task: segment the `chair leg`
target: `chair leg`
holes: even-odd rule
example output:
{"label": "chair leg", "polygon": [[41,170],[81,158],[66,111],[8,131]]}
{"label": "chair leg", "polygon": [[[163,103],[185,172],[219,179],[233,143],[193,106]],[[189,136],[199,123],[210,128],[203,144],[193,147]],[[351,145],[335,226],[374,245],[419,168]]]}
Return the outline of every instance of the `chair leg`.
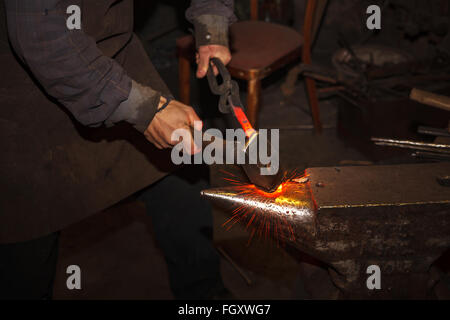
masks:
{"label": "chair leg", "polygon": [[259,79],[252,79],[248,81],[248,85],[247,108],[247,115],[250,122],[255,128],[257,124],[257,114],[259,110],[260,101],[261,87],[261,80]]}
{"label": "chair leg", "polygon": [[[303,63],[308,65],[312,64],[311,53],[311,48],[313,40],[313,30],[314,20],[316,13],[318,1],[316,0],[308,0],[305,15],[303,33],[304,38],[302,52],[302,57]],[[319,105],[316,84],[314,80],[306,77],[306,86],[312,115],[315,129],[316,133],[322,133],[322,126],[320,118]]]}
{"label": "chair leg", "polygon": [[322,132],[322,124],[320,118],[319,102],[317,93],[317,89],[315,80],[306,77],[305,79],[306,87],[308,95],[309,102],[312,115],[314,126],[316,133],[321,134]]}
{"label": "chair leg", "polygon": [[179,59],[179,91],[180,101],[186,105],[190,105],[190,72],[191,72],[189,59],[180,54]]}

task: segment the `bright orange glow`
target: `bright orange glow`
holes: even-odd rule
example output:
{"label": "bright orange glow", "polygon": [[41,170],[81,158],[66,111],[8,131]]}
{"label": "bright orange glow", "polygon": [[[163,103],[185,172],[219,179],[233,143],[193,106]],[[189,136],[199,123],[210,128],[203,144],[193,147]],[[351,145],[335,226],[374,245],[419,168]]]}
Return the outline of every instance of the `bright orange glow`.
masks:
{"label": "bright orange glow", "polygon": [[273,192],[272,193],[266,192],[260,189],[253,185],[255,193],[261,194],[262,195],[268,198],[275,198],[281,194],[283,190],[283,186],[287,183],[285,182],[281,184],[280,184],[277,189]]}
{"label": "bright orange glow", "polygon": [[290,198],[285,197],[281,196],[275,199],[275,202],[282,205],[294,205],[299,206],[303,203],[301,201]]}
{"label": "bright orange glow", "polygon": [[[285,244],[284,240],[295,241],[295,236],[292,227],[289,223],[286,215],[274,215],[262,214],[253,208],[242,206],[240,205],[233,210],[231,217],[222,225],[229,231],[236,223],[246,220],[245,229],[250,231],[250,236],[247,244],[249,246],[256,233],[260,239],[264,236],[265,240],[269,237],[273,238],[276,242],[277,246]],[[272,193],[265,192],[254,185],[248,185],[246,181],[243,181],[238,177],[226,171],[220,171],[228,176],[223,178],[240,189],[238,193],[251,196],[256,194],[261,195],[269,201],[274,201],[281,205],[292,206],[301,206],[303,202],[293,199],[285,194],[289,188],[285,187],[295,179],[299,179],[307,177],[303,172],[300,174],[295,170],[286,174],[286,180]]]}
{"label": "bright orange glow", "polygon": [[256,132],[247,118],[247,117],[241,108],[232,106],[236,117],[241,126],[245,133],[248,138],[249,138]]}

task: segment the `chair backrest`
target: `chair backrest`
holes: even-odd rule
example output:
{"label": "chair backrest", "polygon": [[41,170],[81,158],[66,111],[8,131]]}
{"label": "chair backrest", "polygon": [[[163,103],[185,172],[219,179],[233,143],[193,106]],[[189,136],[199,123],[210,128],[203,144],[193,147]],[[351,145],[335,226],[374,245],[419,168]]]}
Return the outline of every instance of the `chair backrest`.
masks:
{"label": "chair backrest", "polygon": [[258,4],[259,0],[250,0],[250,16],[251,20],[258,20],[258,9],[259,11]]}
{"label": "chair backrest", "polygon": [[[306,3],[305,21],[305,25],[302,32],[306,29],[311,32],[311,39],[313,43],[317,33],[317,31],[324,13],[328,0],[307,0]],[[250,20],[258,20],[259,14],[259,0],[250,0]],[[309,15],[313,19],[310,21],[306,20]],[[305,28],[307,23],[309,28]]]}

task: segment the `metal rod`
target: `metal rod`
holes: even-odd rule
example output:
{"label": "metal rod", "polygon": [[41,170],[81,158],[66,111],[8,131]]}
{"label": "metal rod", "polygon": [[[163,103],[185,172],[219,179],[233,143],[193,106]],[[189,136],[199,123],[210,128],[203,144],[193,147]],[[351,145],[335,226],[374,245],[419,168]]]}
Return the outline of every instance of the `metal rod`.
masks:
{"label": "metal rod", "polygon": [[450,151],[447,151],[443,149],[437,149],[428,147],[414,146],[401,144],[391,143],[381,142],[377,142],[374,144],[381,146],[385,146],[396,147],[406,149],[420,150],[430,152],[436,152],[444,154],[450,154]]}
{"label": "metal rod", "polygon": [[450,155],[437,153],[424,151],[417,151],[411,155],[414,156],[412,157],[423,159],[430,159],[440,161],[450,161]]}
{"label": "metal rod", "polygon": [[376,143],[385,143],[392,144],[409,146],[418,147],[425,147],[441,149],[445,150],[449,149],[450,152],[450,145],[446,144],[439,144],[422,142],[418,141],[404,140],[389,139],[372,137],[371,140],[372,141]]}
{"label": "metal rod", "polygon": [[303,74],[307,77],[312,78],[319,81],[326,82],[334,84],[338,83],[337,82],[337,80],[331,77],[326,76],[313,72],[309,71],[305,71]]}
{"label": "metal rod", "polygon": [[450,137],[450,132],[447,130],[449,129],[444,129],[429,127],[423,126],[419,126],[418,129],[418,133],[428,135],[444,137]]}

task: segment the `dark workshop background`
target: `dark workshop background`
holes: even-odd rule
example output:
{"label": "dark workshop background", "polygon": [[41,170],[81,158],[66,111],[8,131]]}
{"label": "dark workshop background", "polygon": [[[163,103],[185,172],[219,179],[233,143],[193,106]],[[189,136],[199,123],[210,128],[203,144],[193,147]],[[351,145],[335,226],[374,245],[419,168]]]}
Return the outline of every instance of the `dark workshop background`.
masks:
{"label": "dark workshop background", "polygon": [[[439,110],[417,107],[406,113],[399,102],[409,103],[404,91],[388,90],[374,94],[365,101],[377,111],[370,118],[349,99],[336,96],[323,97],[320,101],[321,120],[325,131],[320,135],[315,134],[302,77],[296,82],[291,96],[286,97],[280,88],[288,71],[300,61],[277,72],[263,82],[262,106],[258,118],[260,128],[281,128],[280,146],[281,156],[288,168],[302,170],[309,167],[347,165],[410,163],[418,161],[410,156],[411,152],[387,149],[374,146],[366,139],[371,136],[383,136],[405,138],[417,138],[415,128],[425,118],[430,126],[443,127],[450,117]],[[154,240],[150,218],[146,216],[143,204],[132,200],[127,200],[111,208],[99,213],[62,231],[55,295],[55,299],[171,299],[166,266],[161,252]],[[334,53],[342,47],[342,43],[387,46],[414,56],[415,61],[433,61],[446,65],[450,56],[450,16],[449,1],[429,1],[393,0],[383,7],[381,31],[368,31],[366,27],[366,8],[372,4],[384,5],[386,1],[331,0],[329,4],[314,47],[313,61],[329,68],[333,67],[332,58]],[[228,215],[215,208],[214,242],[224,249],[253,282],[249,285],[229,262],[223,258],[221,267],[225,284],[238,299],[298,299],[306,297],[299,284],[306,272],[299,272],[302,259],[296,259],[268,240],[255,239],[247,246],[248,232],[237,225],[227,232],[222,226]],[[178,96],[178,67],[175,44],[177,38],[186,34],[191,26],[185,21],[183,4],[189,1],[153,1],[135,0],[136,10],[135,24],[137,33],[142,40],[152,61],[175,96]],[[260,19],[283,24],[301,31],[306,0],[260,0]],[[196,80],[192,74],[192,103],[207,120],[209,125],[223,128],[225,124],[216,111],[218,102],[210,95],[206,80]],[[82,268],[82,290],[67,291],[65,269],[73,263]],[[328,278],[321,274],[313,274],[317,278],[314,297],[330,298]],[[422,88],[450,95],[450,81],[421,84]],[[249,18],[248,0],[236,0],[236,13],[241,20]],[[213,186],[224,185],[217,168],[211,168],[211,177]],[[448,273],[448,258],[444,257],[441,262]],[[450,298],[447,291],[442,289],[439,298]]]}

